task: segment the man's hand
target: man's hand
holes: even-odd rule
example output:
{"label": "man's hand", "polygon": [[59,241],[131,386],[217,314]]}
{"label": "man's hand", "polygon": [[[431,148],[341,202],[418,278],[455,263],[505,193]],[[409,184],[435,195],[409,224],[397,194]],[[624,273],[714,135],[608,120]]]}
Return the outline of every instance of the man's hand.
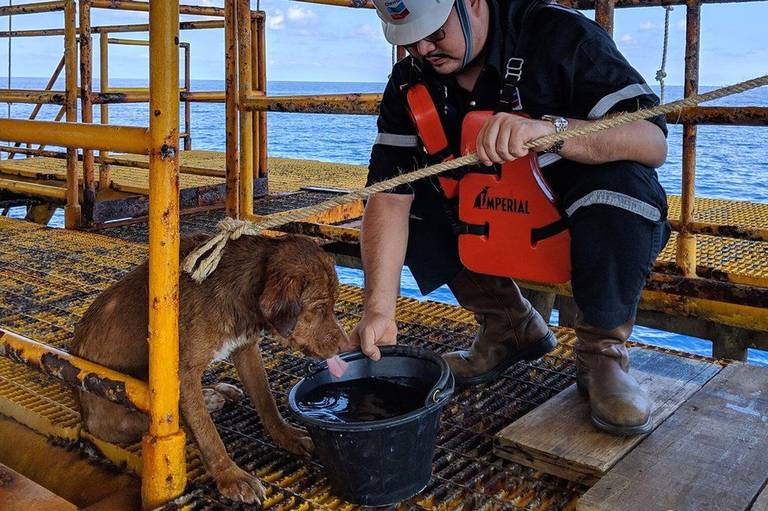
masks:
{"label": "man's hand", "polygon": [[385,315],[377,313],[364,313],[362,319],[354,328],[350,334],[350,341],[354,347],[359,346],[362,352],[374,361],[378,361],[381,357],[379,346],[395,345],[397,341],[397,325],[394,319]]}
{"label": "man's hand", "polygon": [[[525,157],[529,151],[523,147],[527,142],[546,135],[554,134],[556,131],[554,126],[551,122],[526,118],[516,115],[502,112],[490,117],[478,133],[477,144],[477,155],[482,163],[489,166],[495,163],[500,164],[520,158]],[[546,147],[538,148],[534,151],[544,151]]]}

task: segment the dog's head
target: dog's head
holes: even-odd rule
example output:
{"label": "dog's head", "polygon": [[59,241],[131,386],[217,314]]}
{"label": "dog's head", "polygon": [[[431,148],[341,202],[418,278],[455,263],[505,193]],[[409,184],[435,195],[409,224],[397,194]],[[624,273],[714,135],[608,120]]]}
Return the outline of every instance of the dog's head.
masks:
{"label": "dog's head", "polygon": [[288,236],[278,241],[271,252],[267,262],[264,288],[259,298],[259,305],[264,318],[277,334],[285,340],[290,347],[310,356],[326,359],[330,358],[349,345],[348,338],[335,316],[334,307],[338,294],[338,282],[333,259],[327,254],[312,239],[295,236]]}

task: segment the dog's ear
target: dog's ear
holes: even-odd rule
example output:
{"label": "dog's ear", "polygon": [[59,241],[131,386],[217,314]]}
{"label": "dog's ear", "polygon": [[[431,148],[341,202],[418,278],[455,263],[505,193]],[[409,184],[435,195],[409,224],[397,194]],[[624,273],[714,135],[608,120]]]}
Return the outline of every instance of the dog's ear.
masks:
{"label": "dog's ear", "polygon": [[296,326],[300,314],[303,308],[301,300],[301,295],[304,285],[300,279],[286,275],[283,272],[269,276],[259,300],[259,306],[266,320],[282,337],[289,337]]}

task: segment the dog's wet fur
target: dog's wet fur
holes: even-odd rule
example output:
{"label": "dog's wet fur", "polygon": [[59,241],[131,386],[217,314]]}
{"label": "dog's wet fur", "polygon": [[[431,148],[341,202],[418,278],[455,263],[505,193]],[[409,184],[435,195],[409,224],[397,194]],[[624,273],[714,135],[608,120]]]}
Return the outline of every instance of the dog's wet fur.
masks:
{"label": "dog's wet fur", "polygon": [[[197,442],[207,469],[223,496],[248,503],[261,502],[264,497],[264,488],[256,477],[238,467],[227,453],[205,404],[201,379],[204,370],[215,360],[230,358],[267,431],[278,445],[295,454],[306,455],[312,451],[313,444],[304,430],[290,426],[280,414],[270,389],[258,342],[265,332],[270,332],[288,347],[308,355],[325,359],[332,357],[347,345],[349,340],[333,314],[339,286],[333,260],[311,239],[299,236],[275,238],[244,236],[227,244],[218,268],[202,283],[195,283],[188,274],[181,272],[179,303],[179,344],[180,410],[185,426]],[[148,266],[146,261],[101,294],[93,303],[76,326],[72,354],[148,381]],[[113,443],[136,443],[148,431],[149,419],[146,414],[130,410],[91,394],[78,392],[84,428],[97,437]],[[206,235],[182,238],[180,249],[181,259],[207,240]]]}

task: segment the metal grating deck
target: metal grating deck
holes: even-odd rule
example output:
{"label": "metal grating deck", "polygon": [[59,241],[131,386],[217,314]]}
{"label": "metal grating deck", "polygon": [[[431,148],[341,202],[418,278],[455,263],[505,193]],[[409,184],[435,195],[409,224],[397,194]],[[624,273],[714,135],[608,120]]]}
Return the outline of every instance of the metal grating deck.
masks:
{"label": "metal grating deck", "polygon": [[[294,191],[306,186],[329,187],[351,189],[364,187],[367,169],[358,165],[340,164],[315,161],[278,158],[268,158],[270,190],[274,193]],[[181,189],[209,186],[224,183],[225,154],[221,152],[192,150],[180,152],[180,163],[182,167],[180,178]],[[7,177],[17,176],[39,180],[51,180],[60,181],[62,187],[66,178],[66,160],[46,157],[35,157],[0,161],[0,177]],[[110,187],[119,192],[144,195],[148,195],[148,170],[144,168],[115,165],[110,165]],[[187,167],[220,173],[220,177],[197,175],[183,172],[183,167]],[[148,162],[147,156],[121,155],[120,160]],[[97,182],[99,175],[99,164],[94,169]],[[82,180],[82,164],[78,163],[78,171]]]}
{"label": "metal grating deck", "polygon": [[[573,381],[570,331],[560,330],[563,345],[556,353],[533,365],[519,364],[493,385],[459,395],[446,412],[435,462],[435,477],[427,490],[405,507],[425,509],[488,506],[512,509],[569,509],[585,488],[495,458],[492,453],[493,434]],[[17,221],[0,218],[0,324],[22,334],[66,350],[74,324],[94,297],[145,256],[145,246],[98,235],[39,228]],[[268,483],[270,494],[266,509],[344,509],[350,507],[331,496],[316,462],[308,462],[277,449],[264,432],[247,399],[223,409],[214,418],[229,450],[241,465],[253,471]],[[0,406],[1,412],[45,433],[71,442],[79,439],[78,415],[69,389],[44,375],[0,358]],[[471,316],[464,310],[440,304],[401,299],[398,313],[402,342],[442,352],[469,344],[474,327]],[[304,359],[266,342],[263,346],[273,390],[281,402],[306,365]],[[196,457],[194,446],[190,446],[190,492],[183,501],[194,509],[232,509],[231,503],[219,501]],[[359,318],[362,308],[361,290],[344,285],[336,311],[347,328]],[[93,445],[116,463],[138,468],[139,446],[117,447],[87,440],[84,445]],[[210,369],[206,379],[237,382],[231,365],[222,362]]]}

